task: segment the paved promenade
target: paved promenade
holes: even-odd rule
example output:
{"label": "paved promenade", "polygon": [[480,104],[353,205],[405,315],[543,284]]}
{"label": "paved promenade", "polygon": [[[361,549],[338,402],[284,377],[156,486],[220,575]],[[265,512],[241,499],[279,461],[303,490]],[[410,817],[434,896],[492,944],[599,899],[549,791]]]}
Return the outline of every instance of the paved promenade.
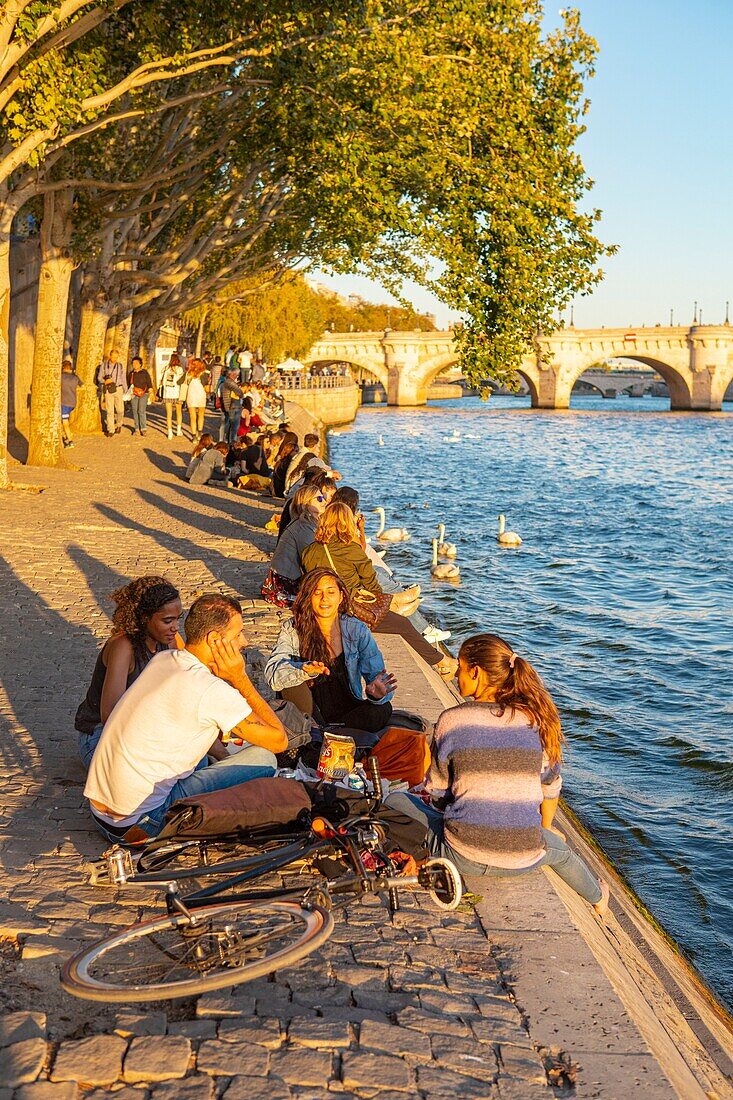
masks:
{"label": "paved promenade", "polygon": [[[327,1097],[399,1100],[524,1100],[557,1095],[659,1098],[725,1096],[725,1079],[690,1073],[684,1058],[671,1082],[645,1029],[640,1029],[589,945],[595,924],[542,873],[521,884],[491,886],[478,908],[446,915],[410,899],[392,921],[378,902],[351,906],[328,945],[295,970],[219,993],[151,1006],[104,1005],[73,999],[59,988],[58,966],[80,944],[137,918],[140,899],[87,886],[88,864],[105,846],[89,821],[82,797],[84,774],[76,755],[73,713],[86,688],[97,650],[109,632],[110,592],[136,574],[162,572],[180,588],[185,606],[200,592],[218,588],[246,600],[245,618],[252,643],[266,649],[277,633],[278,616],[256,598],[273,540],[261,529],[272,509],[267,503],[223,489],[189,487],[180,477],[189,449],[182,439],[166,440],[152,428],[144,438],[83,439],[71,454],[79,471],[17,470],[18,483],[46,485],[45,493],[14,492],[0,503],[0,1100],[70,1100],[79,1096],[167,1100],[322,1100]],[[392,639],[386,656],[401,679],[400,702],[434,716],[448,700],[445,687],[422,668],[399,639]]]}

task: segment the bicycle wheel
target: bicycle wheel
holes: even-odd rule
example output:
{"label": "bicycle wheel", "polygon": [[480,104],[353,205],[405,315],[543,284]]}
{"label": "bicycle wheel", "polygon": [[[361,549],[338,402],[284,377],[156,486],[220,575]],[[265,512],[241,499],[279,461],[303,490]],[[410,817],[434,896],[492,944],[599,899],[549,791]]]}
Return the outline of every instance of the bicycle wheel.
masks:
{"label": "bicycle wheel", "polygon": [[450,910],[457,908],[461,901],[463,893],[463,886],[461,877],[453,863],[448,859],[437,857],[426,861],[421,867],[418,874],[418,882],[425,888],[436,905],[441,909]]}
{"label": "bicycle wheel", "polygon": [[101,940],[74,955],[63,967],[60,981],[66,991],[84,999],[113,1002],[146,1001],[183,997],[248,981],[299,961],[323,944],[332,933],[334,924],[331,914],[317,905],[309,910],[294,902],[269,901],[261,903],[229,902],[194,910],[195,924],[185,915],[162,916],[130,927]]}

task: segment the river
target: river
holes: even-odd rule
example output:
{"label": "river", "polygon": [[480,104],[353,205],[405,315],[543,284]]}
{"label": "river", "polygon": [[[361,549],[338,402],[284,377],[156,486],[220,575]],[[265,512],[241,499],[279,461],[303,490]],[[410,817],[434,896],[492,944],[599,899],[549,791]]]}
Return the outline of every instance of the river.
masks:
{"label": "river", "polygon": [[[467,399],[433,403],[422,409],[362,408],[353,426],[329,434],[331,461],[360,492],[372,534],[377,521],[368,510],[381,503],[387,510],[387,526],[406,526],[411,540],[390,546],[386,557],[401,579],[422,583],[425,613],[453,632],[450,647],[481,628],[502,634],[541,671],[558,704],[567,736],[564,796],[649,908],[682,947],[721,999],[733,1008],[733,702],[733,405],[718,414],[669,414],[665,399],[575,398],[570,412],[534,411],[520,398]],[[458,550],[460,585],[430,580],[430,542],[441,519]],[[501,549],[495,539],[499,512],[524,540],[519,549]]]}

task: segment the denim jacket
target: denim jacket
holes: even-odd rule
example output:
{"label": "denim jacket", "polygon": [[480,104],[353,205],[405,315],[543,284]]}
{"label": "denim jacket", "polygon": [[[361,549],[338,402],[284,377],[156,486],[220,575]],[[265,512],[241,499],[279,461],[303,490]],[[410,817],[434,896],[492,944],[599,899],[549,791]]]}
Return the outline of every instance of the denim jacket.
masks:
{"label": "denim jacket", "polygon": [[[362,682],[371,683],[385,668],[383,657],[369,628],[357,618],[340,614],[341,633],[349,686],[356,699],[366,699]],[[292,617],[283,622],[273,650],[264,670],[265,679],[272,689],[276,691],[306,683],[310,678],[303,670],[304,662],[300,657],[300,644]],[[373,702],[386,702],[392,699],[393,691],[384,698]]]}

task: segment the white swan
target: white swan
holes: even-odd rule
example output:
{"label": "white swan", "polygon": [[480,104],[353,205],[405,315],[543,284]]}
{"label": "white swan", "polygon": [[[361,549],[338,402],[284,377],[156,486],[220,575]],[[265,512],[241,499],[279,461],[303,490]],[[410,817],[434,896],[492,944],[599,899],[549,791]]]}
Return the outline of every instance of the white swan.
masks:
{"label": "white swan", "polygon": [[382,541],[393,542],[406,541],[409,537],[409,532],[404,528],[385,528],[385,511],[383,507],[378,507],[372,510],[379,515],[380,521],[380,525],[379,529],[376,533],[376,538]]}
{"label": "white swan", "polygon": [[453,559],[457,557],[457,548],[454,543],[444,541],[445,537],[445,525],[441,523],[438,527],[439,535],[438,554],[441,556]]}
{"label": "white swan", "polygon": [[498,518],[499,524],[499,528],[497,536],[497,542],[503,546],[521,546],[522,540],[518,533],[505,530],[505,517],[502,513]]}
{"label": "white swan", "polygon": [[385,446],[383,436],[379,433],[377,442],[379,446]]}
{"label": "white swan", "polygon": [[432,545],[433,555],[431,569],[431,574],[434,579],[441,580],[451,580],[460,579],[460,569],[456,564],[450,563],[438,563],[438,540],[433,538]]}

